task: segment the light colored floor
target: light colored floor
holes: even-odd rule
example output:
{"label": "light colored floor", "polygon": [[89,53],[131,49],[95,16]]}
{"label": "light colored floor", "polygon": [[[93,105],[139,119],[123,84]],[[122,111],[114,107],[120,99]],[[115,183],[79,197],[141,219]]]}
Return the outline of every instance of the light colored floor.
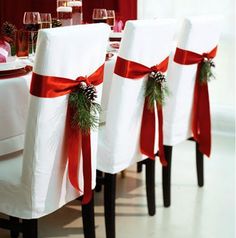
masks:
{"label": "light colored floor", "polygon": [[[214,136],[213,141],[212,158],[205,160],[205,184],[204,188],[198,188],[196,184],[195,155],[195,148],[193,142],[185,142],[175,147],[173,152],[172,189],[172,204],[170,208],[164,208],[162,200],[161,179],[160,163],[157,163],[156,176],[156,193],[157,213],[153,218],[147,215],[144,174],[137,174],[135,166],[126,171],[126,176],[123,180],[120,175],[118,176],[116,208],[116,222],[117,238],[209,238],[234,238],[235,218],[235,187],[234,168],[235,152],[234,150],[235,142],[233,138]],[[83,238],[82,222],[81,215],[81,208],[78,201],[74,201],[60,210],[46,217],[39,219],[39,238]],[[102,200],[102,193],[95,194],[96,230],[97,238],[105,238],[105,233]],[[9,237],[8,233],[0,228],[0,238],[5,238]]]}

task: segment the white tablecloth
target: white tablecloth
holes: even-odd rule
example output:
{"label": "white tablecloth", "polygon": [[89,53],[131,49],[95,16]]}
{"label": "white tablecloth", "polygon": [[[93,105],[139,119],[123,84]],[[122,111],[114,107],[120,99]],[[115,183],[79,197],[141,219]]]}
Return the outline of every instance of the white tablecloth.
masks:
{"label": "white tablecloth", "polygon": [[23,149],[24,139],[24,134],[27,114],[29,95],[29,82],[32,74],[30,74],[23,76],[14,78],[6,79],[0,79],[0,155],[9,153]]}

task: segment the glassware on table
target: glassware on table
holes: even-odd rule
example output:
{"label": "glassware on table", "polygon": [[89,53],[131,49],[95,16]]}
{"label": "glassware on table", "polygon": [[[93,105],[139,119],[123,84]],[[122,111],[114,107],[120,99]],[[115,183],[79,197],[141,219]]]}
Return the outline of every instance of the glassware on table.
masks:
{"label": "glassware on table", "polygon": [[57,18],[61,21],[62,25],[63,26],[67,26],[72,25],[72,7],[64,6],[59,6],[61,7],[57,7]]}
{"label": "glassware on table", "polygon": [[31,56],[33,57],[35,52],[35,48],[37,39],[37,33],[38,31],[41,27],[41,20],[39,12],[26,12],[24,13],[23,22],[25,30],[29,32],[30,34],[29,40],[30,44],[29,49],[31,52]]}
{"label": "glassware on table", "polygon": [[105,9],[93,9],[93,13],[92,17],[93,23],[107,23],[107,10]]}
{"label": "glassware on table", "polygon": [[73,25],[82,24],[83,24],[83,19],[82,4],[82,0],[72,0],[74,1],[69,1],[67,2],[67,6],[72,7],[72,19]]}
{"label": "glassware on table", "polygon": [[40,13],[41,23],[41,27],[42,29],[47,28],[52,28],[52,18],[50,13]]}
{"label": "glassware on table", "polygon": [[68,0],[57,0],[57,8],[60,7],[64,7],[62,6],[66,7],[67,5]]}
{"label": "glassware on table", "polygon": [[110,26],[112,30],[115,24],[115,11],[113,10],[107,10],[107,24],[110,25]]}
{"label": "glassware on table", "polygon": [[16,36],[16,53],[17,57],[28,57],[29,53],[29,35],[28,31],[24,30],[25,29],[21,29],[17,31]]}

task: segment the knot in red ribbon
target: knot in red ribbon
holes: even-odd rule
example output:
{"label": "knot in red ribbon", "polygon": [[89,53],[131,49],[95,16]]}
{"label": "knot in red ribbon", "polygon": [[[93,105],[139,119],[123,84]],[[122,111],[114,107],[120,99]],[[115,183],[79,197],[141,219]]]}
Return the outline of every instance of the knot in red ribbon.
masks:
{"label": "knot in red ribbon", "polygon": [[[90,130],[87,134],[81,133],[81,129],[72,127],[71,122],[73,115],[73,110],[69,105],[67,109],[66,127],[67,131],[66,136],[67,151],[68,161],[68,171],[69,179],[74,188],[81,192],[78,181],[79,173],[80,157],[82,151],[83,161],[83,166],[84,188],[84,194],[82,202],[84,204],[88,203],[92,197],[92,187],[91,182],[92,178],[91,167],[91,149]],[[68,94],[76,90],[80,86],[81,82],[85,82],[87,84],[99,85],[103,80],[104,64],[88,77],[80,76],[73,80],[66,78],[51,76],[46,76],[33,73],[32,78],[30,92],[33,95],[39,97],[51,98],[60,96]]]}
{"label": "knot in red ribbon", "polygon": [[202,54],[203,60],[205,58],[209,60],[210,58],[208,53],[204,53]]}
{"label": "knot in red ribbon", "polygon": [[[169,57],[166,57],[161,63],[151,67],[148,67],[139,63],[132,61],[130,61],[120,57],[117,57],[116,65],[115,66],[114,73],[122,77],[136,80],[141,78],[150,73],[155,72],[163,72],[163,73],[167,70]],[[152,159],[155,159],[155,119],[155,110],[149,110],[148,101],[147,96],[145,99],[142,118],[140,138],[140,147],[141,153],[147,156]],[[163,141],[163,119],[162,106],[158,103],[156,103],[157,112],[158,116],[158,124],[159,144],[158,142],[159,150],[159,157],[161,162],[164,167],[168,164],[165,159]]]}
{"label": "knot in red ribbon", "polygon": [[87,84],[85,85],[91,85],[92,83],[89,77],[85,76],[81,76],[77,77],[75,81],[77,81],[82,83],[83,82]]}
{"label": "knot in red ribbon", "polygon": [[178,48],[176,50],[174,58],[174,61],[179,64],[186,65],[198,64],[196,75],[195,85],[194,92],[193,115],[192,126],[192,131],[194,139],[199,143],[199,149],[201,152],[209,157],[211,152],[211,128],[210,109],[209,98],[208,87],[207,83],[201,83],[199,78],[202,65],[202,63],[205,59],[209,60],[215,57],[217,50],[217,46],[210,51],[211,52],[201,54]]}

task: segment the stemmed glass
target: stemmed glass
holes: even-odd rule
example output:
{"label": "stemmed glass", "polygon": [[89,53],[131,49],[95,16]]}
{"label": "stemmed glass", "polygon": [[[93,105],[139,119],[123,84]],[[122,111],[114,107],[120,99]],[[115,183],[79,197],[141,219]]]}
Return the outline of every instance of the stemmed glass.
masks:
{"label": "stemmed glass", "polygon": [[106,9],[93,9],[93,16],[92,14],[93,23],[99,23],[101,22],[106,23],[107,21],[107,13]]}
{"label": "stemmed glass", "polygon": [[52,28],[52,18],[50,13],[40,13],[41,23],[41,27],[42,29],[47,28]]}
{"label": "stemmed glass", "polygon": [[115,11],[113,10],[107,10],[107,24],[110,25],[111,29],[113,29],[115,22]]}
{"label": "stemmed glass", "polygon": [[41,20],[39,12],[26,12],[24,13],[23,22],[26,31],[30,32],[30,36],[31,56],[33,57],[35,52],[34,51],[34,37],[37,36],[37,32],[40,28],[41,24]]}

